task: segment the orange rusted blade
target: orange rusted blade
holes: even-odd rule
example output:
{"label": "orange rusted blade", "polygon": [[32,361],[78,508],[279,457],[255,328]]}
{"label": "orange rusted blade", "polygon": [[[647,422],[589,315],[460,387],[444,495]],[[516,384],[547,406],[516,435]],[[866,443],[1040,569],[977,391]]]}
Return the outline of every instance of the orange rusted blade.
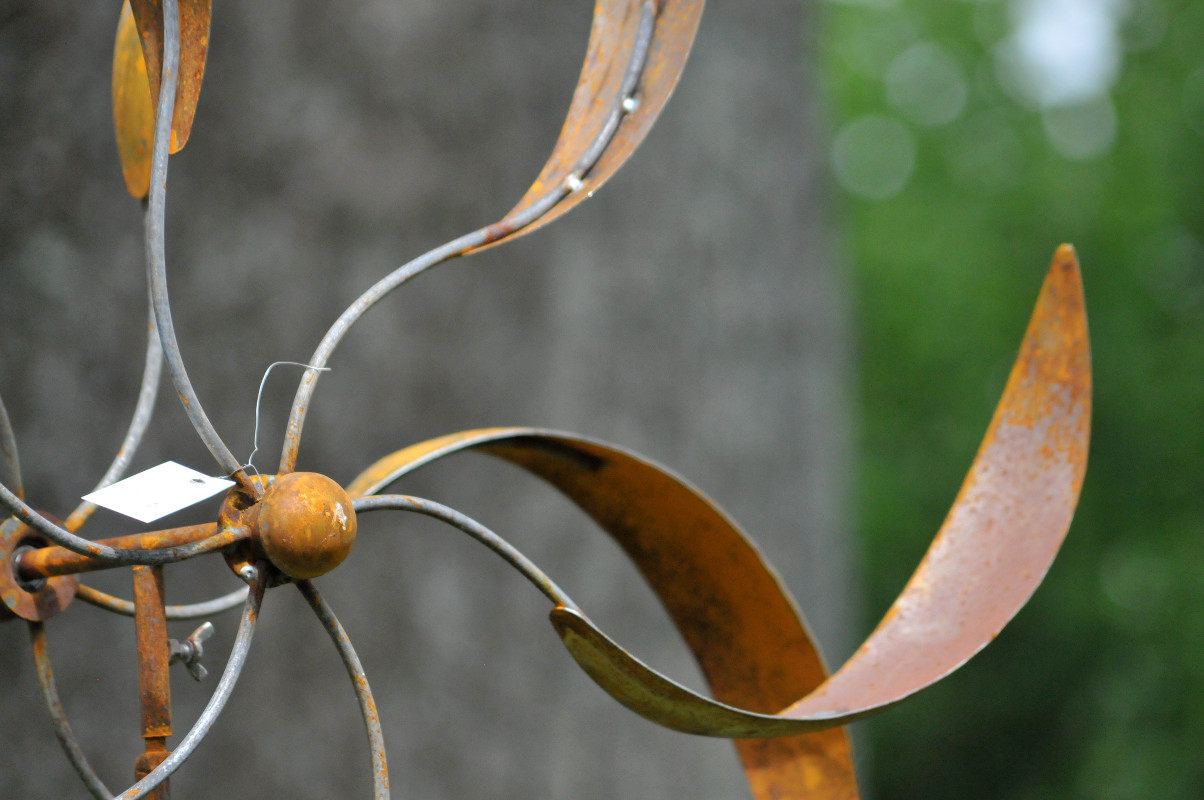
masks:
{"label": "orange rusted blade", "polygon": [[695,694],[649,669],[612,642],[585,617],[566,608],[553,611],[553,621],[567,648],[597,683],[630,708],[667,727],[692,733],[734,737],[773,737],[812,730],[819,725],[843,724],[880,710],[932,684],[962,665],[994,638],[1031,595],[1052,563],[1071,522],[1085,473],[1090,424],[1091,373],[1087,326],[1078,265],[1072,248],[1063,245],[1055,255],[1016,362],[983,443],[949,515],[915,574],[874,632],[842,668],[817,689],[776,713],[767,714],[730,707]]}
{"label": "orange rusted blade", "polygon": [[[200,92],[209,43],[211,0],[179,0],[180,34],[180,60],[178,84],[169,152],[176,153],[185,145],[189,137]],[[161,0],[132,0],[132,11],[140,35],[151,97],[158,101],[163,59],[163,12]]]}
{"label": "orange rusted blade", "polygon": [[1086,470],[1090,429],[1092,383],[1087,321],[1078,262],[1073,248],[1065,244],[1057,250],[1002,397],[972,467],[938,535],[917,570],[873,634],[825,685],[782,713],[794,717],[857,713],[891,704],[941,679],[989,643],[1029,598],[1049,568],[1069,528]]}
{"label": "orange rusted blade", "polygon": [[149,188],[154,115],[142,46],[129,2],[125,0],[119,20],[114,55],[112,88],[114,117],[117,144],[127,190],[137,199],[146,198]]}
{"label": "orange rusted blade", "polygon": [[529,429],[495,429],[460,433],[414,446],[379,461],[349,486],[352,497],[371,493],[418,466],[458,450],[477,449],[511,461],[550,482],[578,504],[624,547],[662,600],[701,665],[716,699],[705,698],[659,675],[616,645],[579,612],[560,606],[551,613],[553,623],[573,657],[613,697],[649,719],[675,729],[708,735],[782,738],[737,741],[754,797],[856,798],[847,740],[837,726],[880,710],[928,686],[953,671],[993,639],[1041,582],[1069,528],[1085,473],[1091,413],[1091,369],[1085,310],[1077,261],[1070,246],[1057,250],[1002,398],[962,489],[927,555],[880,625],[838,673],[828,678],[806,628],[787,595],[746,537],[705,497],[663,469],[622,450],[568,435]]}
{"label": "orange rusted blade", "polygon": [[[620,449],[566,434],[533,429],[504,428],[464,432],[412,446],[379,461],[347,486],[352,497],[374,493],[409,471],[453,452],[470,449],[486,452],[526,468],[567,494],[620,543],[658,594],[698,660],[714,694],[722,702],[771,714],[821,684],[827,673],[800,614],[771,569],[740,529],[704,495],[662,468]],[[756,800],[804,796],[826,800],[857,798],[849,742],[842,728],[830,728],[804,736],[736,742]],[[553,610],[553,621],[561,632],[564,609]]]}
{"label": "orange rusted blade", "polygon": [[[543,170],[518,204],[507,214],[507,220],[527,208],[564,181],[591,146],[618,100],[625,70],[631,56],[645,0],[597,0],[585,61],[561,134]],[[578,204],[609,179],[638,147],[662,110],[680,77],[701,17],[704,0],[655,0],[656,20],[644,69],[636,90],[637,108],[624,115],[607,148],[582,180],[583,186],[564,198],[539,219],[505,238],[526,234],[545,225]]]}

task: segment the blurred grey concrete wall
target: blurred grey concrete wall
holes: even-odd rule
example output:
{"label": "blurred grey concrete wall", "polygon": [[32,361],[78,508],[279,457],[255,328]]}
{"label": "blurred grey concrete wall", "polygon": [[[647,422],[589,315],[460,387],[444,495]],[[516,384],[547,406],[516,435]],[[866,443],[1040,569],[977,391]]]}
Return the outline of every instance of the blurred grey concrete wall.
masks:
{"label": "blurred grey concrete wall", "polygon": [[[376,308],[340,347],[309,416],[300,465],[345,481],[383,453],[431,436],[484,425],[545,425],[612,441],[666,464],[714,497],[744,525],[785,578],[833,659],[849,653],[855,596],[849,534],[849,340],[845,295],[826,210],[813,53],[816,9],[793,2],[712,0],[680,87],[640,152],[596,197],[542,232],[432,272]],[[336,314],[377,278],[427,248],[500,217],[527,188],[553,144],[580,68],[592,8],[588,2],[217,2],[207,73],[191,144],[170,163],[168,206],[169,283],[185,360],[208,413],[239,458],[251,453],[256,386],[270,361],[305,360]],[[396,796],[430,798],[723,798],[748,796],[730,744],[663,731],[617,706],[576,669],[545,620],[546,600],[484,550],[440,526],[400,515],[363,518],[358,546],[342,568],[318,581],[358,646],[382,711]],[[139,207],[123,191],[111,130],[109,67],[118,3],[10,0],[0,5],[0,390],[15,422],[30,502],[62,516],[102,473],[124,433],[141,369],[145,295]],[[217,728],[172,784],[176,798],[366,796],[370,791],[367,755],[354,700],[333,649],[294,591],[270,592],[245,674]],[[416,477],[404,489],[457,506],[516,543],[635,654],[694,687],[702,684],[686,650],[647,589],[609,541],[563,501],[515,471],[480,457],[462,456]],[[127,786],[137,746],[132,625],[79,603],[48,625],[63,698],[84,748],[114,790]],[[25,627],[0,624],[0,798],[83,797],[37,699]],[[212,470],[167,385],[137,469],[169,459]],[[297,373],[280,367],[265,390],[257,466],[273,467]],[[169,599],[193,602],[237,585],[222,564],[198,563],[168,569]],[[174,680],[177,732],[186,731],[213,689],[177,673]],[[223,664],[238,617],[218,617],[209,668]],[[128,570],[96,575],[92,583],[129,596]],[[86,531],[98,537],[131,529],[104,511]],[[164,522],[206,520],[212,505]]]}

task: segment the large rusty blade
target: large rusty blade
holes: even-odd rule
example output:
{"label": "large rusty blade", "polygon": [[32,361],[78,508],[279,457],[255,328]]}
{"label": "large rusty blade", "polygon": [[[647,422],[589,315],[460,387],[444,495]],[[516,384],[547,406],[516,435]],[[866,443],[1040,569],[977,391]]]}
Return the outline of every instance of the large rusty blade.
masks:
{"label": "large rusty blade", "polygon": [[1079,267],[1073,247],[1062,245],[1055,254],[1018,355],[984,440],[950,511],[918,569],[867,641],[823,687],[782,712],[789,716],[846,715],[891,704],[943,678],[988,644],[1030,597],[1046,574],[1064,539],[1078,501],[1086,469],[1090,434],[1092,381],[1087,321]]}
{"label": "large rusty blade", "polygon": [[[179,0],[180,62],[177,93],[172,122],[172,133],[169,152],[175,154],[187,143],[195,114],[204,72],[210,32],[211,0]],[[126,0],[130,3],[141,41],[151,97],[158,100],[163,58],[163,15],[162,0]]]}
{"label": "large rusty blade", "polygon": [[625,451],[569,435],[529,429],[497,429],[466,432],[416,445],[379,461],[350,484],[352,497],[372,493],[414,468],[461,449],[479,449],[521,466],[562,490],[621,544],[662,600],[701,665],[716,699],[705,698],[654,672],[610,640],[583,615],[561,606],[552,612],[553,623],[570,653],[605,690],[643,716],[672,728],[707,735],[786,738],[737,741],[755,797],[857,797],[846,740],[837,726],[883,709],[945,677],[991,641],[1031,595],[1045,575],[1068,530],[1085,475],[1091,412],[1091,370],[1086,317],[1078,265],[1072,247],[1057,250],[999,406],[954,505],[920,566],[875,631],[838,673],[824,681],[824,667],[793,604],[747,538],[711,501],[668,472]]}
{"label": "large rusty blade", "polygon": [[503,218],[502,226],[564,183],[593,146],[612,112],[622,101],[622,81],[636,44],[642,9],[646,2],[655,8],[655,22],[643,70],[636,88],[634,107],[624,113],[612,138],[596,161],[581,178],[581,184],[537,220],[507,235],[505,239],[532,232],[565,213],[590,195],[617,171],[644,139],[676,86],[694,39],[703,9],[703,0],[597,0],[583,68],[560,136],[541,172],[519,203]]}
{"label": "large rusty blade", "polygon": [[1073,249],[1065,245],[1057,250],[1003,395],[974,462],[952,508],[920,566],[875,631],[841,669],[818,688],[775,714],[732,708],[689,691],[646,667],[612,642],[587,619],[564,608],[553,613],[553,621],[567,648],[595,681],[631,709],[667,727],[692,733],[738,737],[771,737],[849,722],[880,710],[942,679],[991,642],[1037,588],[1055,557],[1069,527],[1085,475],[1091,414],[1091,374],[1087,325],[1078,265]]}
{"label": "large rusty blade", "polygon": [[[778,579],[743,532],[705,496],[668,471],[621,449],[562,433],[522,428],[504,428],[464,432],[415,445],[378,461],[347,486],[352,497],[375,493],[407,472],[449,454],[469,449],[487,452],[530,470],[564,492],[619,542],[660,597],[700,663],[713,693],[723,703],[771,714],[821,684],[827,673],[803,620]],[[807,735],[736,742],[755,798],[759,799],[799,797],[844,800],[858,797],[848,741],[843,729],[831,728]],[[564,637],[561,619],[565,609],[553,610],[553,620]]]}
{"label": "large rusty blade", "polygon": [[112,87],[113,105],[116,139],[126,187],[130,194],[138,199],[145,198],[149,192],[154,116],[145,60],[140,39],[129,1],[125,0],[119,20],[114,52]]}

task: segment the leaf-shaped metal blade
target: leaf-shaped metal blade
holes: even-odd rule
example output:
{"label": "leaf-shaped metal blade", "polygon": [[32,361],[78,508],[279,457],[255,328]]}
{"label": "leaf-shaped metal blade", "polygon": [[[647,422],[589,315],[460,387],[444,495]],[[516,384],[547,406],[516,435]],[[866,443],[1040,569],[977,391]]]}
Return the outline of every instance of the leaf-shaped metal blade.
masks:
{"label": "leaf-shaped metal blade", "polygon": [[877,628],[837,674],[819,689],[782,713],[797,717],[827,714],[851,715],[893,703],[945,677],[991,641],[1029,598],[1044,577],[1063,541],[1077,504],[1086,468],[1090,432],[1092,379],[1086,314],[1078,263],[1073,248],[1064,244],[1056,253],[1002,397],[970,471],[938,535],[917,570]]}
{"label": "leaf-shaped metal blade", "polygon": [[[210,32],[211,0],[179,0],[180,34],[180,64],[176,99],[169,152],[175,154],[187,143],[196,111],[205,65]],[[142,44],[151,97],[158,100],[163,58],[163,13],[162,0],[131,0],[131,6]]]}
{"label": "leaf-shaped metal blade", "polygon": [[117,144],[127,191],[138,200],[146,197],[149,191],[154,115],[145,60],[140,39],[129,1],[125,0],[119,20],[114,53],[112,88],[114,119]]}
{"label": "leaf-shaped metal blade", "polygon": [[[161,79],[163,54],[163,12],[161,0],[125,0],[119,20],[114,54],[112,91],[117,144],[127,190],[137,199],[147,197],[149,188],[155,108]],[[211,0],[179,0],[181,48],[180,71],[169,152],[178,152],[188,141],[201,86],[209,38]]]}
{"label": "leaf-shaped metal blade", "polygon": [[[580,203],[614,174],[644,139],[676,86],[695,36],[703,8],[703,0],[597,0],[585,61],[561,134],[543,170],[518,204],[496,225],[507,232],[483,247],[538,229]],[[515,226],[514,221],[571,178],[580,179],[571,191],[535,220]],[[640,36],[641,17],[651,17],[650,36]],[[632,96],[626,96],[630,77],[638,77]],[[629,75],[633,65],[639,75]],[[643,46],[648,50],[640,59]]]}
{"label": "leaf-shaped metal blade", "polygon": [[[771,714],[822,683],[827,673],[798,610],[752,543],[722,511],[688,483],[649,461],[621,449],[568,434],[527,428],[500,428],[459,433],[412,446],[378,461],[346,487],[352,498],[375,493],[408,472],[454,452],[470,449],[486,452],[523,467],[552,484],[580,506],[620,543],[658,594],[701,665],[712,691],[720,702]],[[805,786],[817,799],[857,798],[849,741],[841,728],[829,728],[803,737],[736,741],[754,797],[760,800],[788,796]],[[561,610],[555,610],[552,619],[559,626]],[[626,664],[639,663],[625,652]]]}
{"label": "leaf-shaped metal blade", "polygon": [[815,728],[841,725],[880,710],[928,686],[957,668],[993,639],[1032,594],[1052,562],[1069,527],[1085,475],[1091,412],[1091,370],[1086,317],[1078,266],[1073,250],[1064,245],[1055,255],[1004,393],[966,480],[927,555],[880,625],[841,670],[825,681],[823,665],[793,604],[747,538],[709,500],[667,471],[625,451],[568,435],[522,429],[472,431],[417,445],[380,460],[347,489],[353,497],[374,492],[411,469],[457,450],[478,449],[519,465],[563,491],[621,544],[657,593],[698,660],[717,699],[703,697],[654,672],[610,640],[584,616],[564,607],[553,610],[552,621],[569,651],[598,684],[629,708],[666,727],[707,735],[788,738],[736,742],[756,798],[799,796],[805,786],[814,798],[856,797],[846,741],[838,731]]}

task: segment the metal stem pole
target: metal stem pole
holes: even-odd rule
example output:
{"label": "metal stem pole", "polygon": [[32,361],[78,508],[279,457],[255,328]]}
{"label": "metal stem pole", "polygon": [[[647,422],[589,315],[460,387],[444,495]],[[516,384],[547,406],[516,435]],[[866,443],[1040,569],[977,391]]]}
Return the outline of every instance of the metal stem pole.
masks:
{"label": "metal stem pole", "polygon": [[[145,743],[145,751],[135,760],[135,781],[141,781],[168,757],[167,739],[172,733],[171,722],[170,677],[168,671],[170,656],[164,598],[163,567],[138,565],[133,568],[135,619],[141,704],[142,737]],[[153,800],[170,800],[170,792],[166,779],[146,795]]]}

